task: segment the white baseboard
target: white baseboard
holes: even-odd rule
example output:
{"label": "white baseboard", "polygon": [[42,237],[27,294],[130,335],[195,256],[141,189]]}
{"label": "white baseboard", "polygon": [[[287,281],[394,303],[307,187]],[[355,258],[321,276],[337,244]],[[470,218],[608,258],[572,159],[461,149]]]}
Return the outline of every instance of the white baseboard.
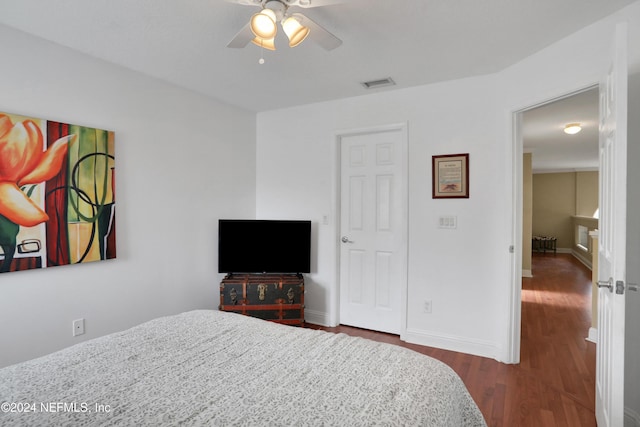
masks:
{"label": "white baseboard", "polygon": [[592,327],[589,329],[588,336],[586,339],[588,341],[597,344],[597,338],[598,336],[597,329]]}
{"label": "white baseboard", "polygon": [[416,329],[407,329],[405,333],[401,335],[400,339],[409,343],[417,344],[432,347],[453,351],[475,355],[494,359],[500,361],[498,357],[499,352],[494,343],[486,341],[447,335],[439,335]]}
{"label": "white baseboard", "polygon": [[583,254],[579,252],[574,250],[573,252],[572,250],[572,255],[590,270],[592,270],[592,263],[590,259]]}
{"label": "white baseboard", "polygon": [[[531,255],[536,254],[554,254],[554,253],[553,249],[549,250],[548,248],[546,251],[538,250],[533,250]],[[570,248],[563,248],[557,247],[555,253],[571,253],[574,251]]]}
{"label": "white baseboard", "polygon": [[329,327],[333,327],[338,325],[332,325],[330,321],[329,322],[329,317],[327,313],[321,311],[309,310],[305,308],[304,314],[305,322],[322,326]]}
{"label": "white baseboard", "polygon": [[525,278],[531,278],[533,277],[532,272],[531,270],[527,270],[523,269],[522,272],[522,277]]}
{"label": "white baseboard", "polygon": [[640,414],[637,412],[631,409],[632,408],[625,407],[624,414],[624,427],[640,427]]}

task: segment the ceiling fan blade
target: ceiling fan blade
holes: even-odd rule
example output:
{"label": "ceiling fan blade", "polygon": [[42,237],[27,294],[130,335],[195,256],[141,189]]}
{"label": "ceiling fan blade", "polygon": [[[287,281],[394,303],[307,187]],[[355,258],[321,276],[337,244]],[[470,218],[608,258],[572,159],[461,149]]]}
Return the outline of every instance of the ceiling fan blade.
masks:
{"label": "ceiling fan blade", "polygon": [[[276,0],[288,7],[296,6],[303,8],[309,8],[326,6],[346,3],[351,0]],[[262,6],[271,0],[225,0],[226,2],[248,6]]]}
{"label": "ceiling fan blade", "polygon": [[[289,7],[293,6],[297,6],[303,8],[309,8],[326,6],[346,3],[350,0],[280,0]],[[235,0],[238,1],[252,1],[250,0]],[[232,1],[234,0],[227,0]]]}
{"label": "ceiling fan blade", "polygon": [[[309,8],[325,6],[339,4],[348,2],[350,0],[277,0],[284,4],[288,7],[295,6],[303,8]],[[260,6],[270,0],[225,0],[226,2],[250,6]]]}
{"label": "ceiling fan blade", "polygon": [[225,0],[226,2],[250,6],[260,6],[262,2],[262,0]]}
{"label": "ceiling fan blade", "polygon": [[250,27],[250,23],[247,23],[236,35],[227,45],[227,47],[232,48],[243,48],[255,37]]}
{"label": "ceiling fan blade", "polygon": [[338,47],[342,44],[341,40],[324,28],[306,16],[300,13],[291,14],[296,17],[302,25],[310,29],[308,38],[318,44],[326,50],[332,50]]}

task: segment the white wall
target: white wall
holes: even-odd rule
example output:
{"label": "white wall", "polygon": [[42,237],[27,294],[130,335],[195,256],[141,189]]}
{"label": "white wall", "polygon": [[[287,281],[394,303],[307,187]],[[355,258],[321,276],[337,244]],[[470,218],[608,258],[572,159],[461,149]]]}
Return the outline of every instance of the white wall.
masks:
{"label": "white wall", "polygon": [[[497,356],[501,317],[496,305],[506,303],[496,284],[508,281],[510,222],[505,182],[510,179],[510,171],[482,165],[503,164],[509,159],[497,137],[499,123],[494,93],[497,82],[494,77],[481,77],[452,82],[264,113],[258,115],[257,172],[257,217],[295,217],[312,219],[315,224],[318,260],[307,280],[307,319],[328,324],[336,323],[336,308],[332,303],[337,292],[337,242],[338,232],[336,220],[336,132],[403,122],[408,122],[409,148],[409,301],[406,338],[418,341],[438,342],[441,346],[462,345],[469,351]],[[470,198],[461,200],[431,200],[431,155],[470,152]],[[458,215],[458,228],[454,230],[437,229],[438,215]],[[433,300],[433,314],[422,314],[422,300]],[[321,225],[322,215],[329,215],[329,225]],[[496,209],[489,213],[487,205]]]}
{"label": "white wall", "polygon": [[[117,223],[117,260],[52,268],[46,270],[5,273],[0,276],[0,366],[32,358],[83,340],[126,328],[155,317],[197,308],[217,308],[217,218],[222,217],[252,217],[255,213],[255,114],[229,107],[201,96],[69,50],[0,25],[0,56],[4,58],[0,83],[0,110],[36,117],[113,130],[116,137]],[[86,335],[72,338],[72,319],[86,318]]]}
{"label": "white wall", "polygon": [[[341,131],[404,122],[408,123],[409,145],[409,247],[407,330],[401,335],[410,341],[512,361],[511,326],[518,315],[510,313],[512,294],[519,298],[519,280],[513,280],[520,272],[521,233],[513,223],[522,214],[514,191],[519,165],[513,160],[522,158],[521,147],[513,147],[513,112],[597,83],[602,74],[615,22],[630,20],[630,37],[640,38],[640,1],[612,16],[588,27],[497,74],[298,107],[258,114],[257,151],[257,190],[256,209],[258,217],[308,218],[314,220],[317,262],[307,282],[308,319],[331,324],[337,321],[336,295],[338,291],[337,274],[336,170],[335,135]],[[470,152],[470,198],[461,200],[433,200],[430,195],[431,155]],[[458,230],[439,230],[436,225],[437,216],[444,214],[458,216]],[[433,299],[433,314],[422,314],[420,303],[425,299]],[[640,53],[637,48],[631,55],[630,64],[640,64]],[[329,215],[329,225],[321,225],[322,215]],[[507,249],[515,244],[515,258]]]}

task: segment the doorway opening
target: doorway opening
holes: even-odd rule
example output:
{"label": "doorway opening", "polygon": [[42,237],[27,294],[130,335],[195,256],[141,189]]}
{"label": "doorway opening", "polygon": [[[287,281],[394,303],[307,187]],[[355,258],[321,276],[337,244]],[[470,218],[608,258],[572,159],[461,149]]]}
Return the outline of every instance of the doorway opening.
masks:
{"label": "doorway opening", "polygon": [[[513,113],[514,147],[514,198],[515,202],[514,241],[520,250],[515,252],[518,256],[514,261],[511,321],[512,328],[509,349],[511,363],[520,362],[521,328],[522,278],[536,274],[531,267],[532,251],[552,249],[552,253],[571,253],[591,268],[593,248],[588,245],[585,252],[578,247],[578,225],[585,225],[582,220],[597,213],[597,176],[599,152],[598,144],[599,104],[598,85],[592,85],[558,97],[542,101],[517,111]],[[575,135],[565,134],[564,129],[568,123],[580,123],[583,129]],[[553,242],[552,246],[535,247],[534,237]],[[537,191],[534,201],[534,177]],[[538,221],[534,222],[534,212]],[[598,228],[590,223],[592,229]]]}

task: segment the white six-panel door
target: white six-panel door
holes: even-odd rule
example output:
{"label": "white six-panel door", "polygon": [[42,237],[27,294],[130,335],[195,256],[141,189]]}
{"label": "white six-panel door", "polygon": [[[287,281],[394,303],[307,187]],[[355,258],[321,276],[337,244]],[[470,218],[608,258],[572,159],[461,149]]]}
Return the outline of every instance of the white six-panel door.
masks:
{"label": "white six-panel door", "polygon": [[600,86],[600,213],[599,260],[598,284],[600,287],[598,295],[598,337],[596,363],[596,416],[598,425],[602,427],[622,427],[624,415],[624,363],[626,268],[626,229],[627,109],[627,33],[625,25],[618,25],[609,69]]}
{"label": "white six-panel door", "polygon": [[348,325],[397,334],[401,332],[403,306],[406,302],[407,237],[406,140],[405,130],[401,127],[339,136],[341,167],[340,200],[340,323]]}

